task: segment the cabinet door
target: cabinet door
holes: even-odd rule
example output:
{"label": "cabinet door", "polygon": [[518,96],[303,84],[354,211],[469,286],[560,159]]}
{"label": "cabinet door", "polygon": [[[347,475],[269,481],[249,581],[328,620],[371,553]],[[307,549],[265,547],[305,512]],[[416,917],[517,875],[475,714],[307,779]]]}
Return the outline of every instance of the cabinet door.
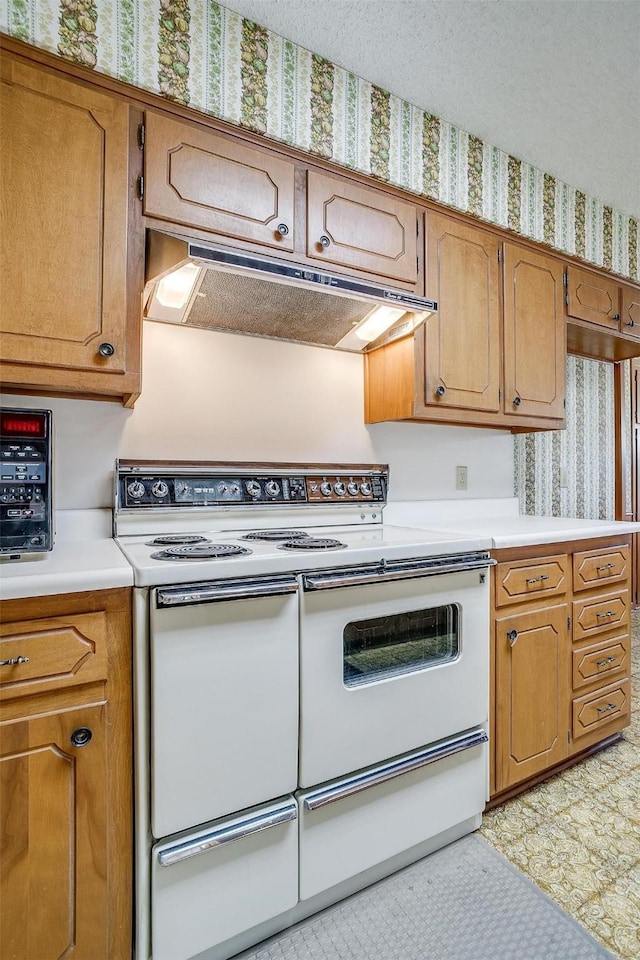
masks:
{"label": "cabinet door", "polygon": [[512,416],[564,419],[566,337],[563,307],[563,275],[561,263],[554,258],[511,243],[504,243],[504,352],[505,390],[504,405],[505,413]]}
{"label": "cabinet door", "polygon": [[460,223],[452,218],[429,213],[427,217],[427,288],[429,296],[438,301],[439,311],[425,323],[426,353],[426,402],[477,410],[499,412],[500,406],[501,319],[499,309],[499,240],[487,231]]}
{"label": "cabinet door", "polygon": [[570,265],[567,269],[567,316],[591,322],[615,331],[619,331],[619,286],[615,280]]}
{"label": "cabinet door", "polygon": [[621,289],[621,314],[620,329],[622,333],[629,337],[640,338],[640,291],[632,287],[624,285]]}
{"label": "cabinet door", "polygon": [[408,202],[349,181],[308,171],[307,222],[307,255],[324,263],[353,268],[414,286],[418,280],[417,247],[418,214],[415,206]]}
{"label": "cabinet door", "polygon": [[271,153],[250,147],[195,124],[147,111],[145,118],[145,183],[144,210],[146,215],[211,231],[225,236],[255,242],[288,251],[293,251],[294,233],[294,163]]}
{"label": "cabinet door", "polygon": [[[50,960],[64,956],[81,960],[97,960],[108,957],[107,840],[105,717],[104,703],[85,707],[47,712],[41,704],[37,716],[0,723],[2,811],[0,874],[0,897],[3,919],[0,929],[0,956],[7,958],[34,958]],[[74,746],[74,738],[86,739],[91,732],[91,739],[83,745]]]}
{"label": "cabinet door", "polygon": [[0,274],[5,280],[0,301],[0,324],[3,330],[2,357],[6,362],[119,373],[126,369],[128,164],[129,107],[106,94],[4,55],[1,63],[0,110],[2,116],[0,152]]}
{"label": "cabinet door", "polygon": [[567,628],[567,606],[563,604],[497,618],[495,624],[496,656],[496,792],[501,791],[546,769],[563,760],[568,755],[568,692],[570,685]]}

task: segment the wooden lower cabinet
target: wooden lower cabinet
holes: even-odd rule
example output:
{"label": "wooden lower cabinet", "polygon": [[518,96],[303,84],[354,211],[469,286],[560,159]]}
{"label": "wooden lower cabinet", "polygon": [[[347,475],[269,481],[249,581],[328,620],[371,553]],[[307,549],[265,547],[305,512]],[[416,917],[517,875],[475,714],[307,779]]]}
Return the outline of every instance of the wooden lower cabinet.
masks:
{"label": "wooden lower cabinet", "polygon": [[630,723],[630,620],[629,616],[630,538],[616,538],[495,551],[497,562],[492,574],[493,634],[492,638],[491,775],[491,802],[511,796],[606,741]]}
{"label": "wooden lower cabinet", "polygon": [[496,780],[500,788],[528,778],[565,759],[568,751],[567,728],[564,705],[570,654],[567,638],[567,604],[545,606],[495,618],[496,662],[496,736],[500,739],[496,755]]}
{"label": "wooden lower cabinet", "polygon": [[1,604],[0,651],[0,896],[3,918],[0,927],[0,956],[5,960],[48,960],[65,956],[77,960],[126,960],[132,952],[132,866],[131,645],[130,590],[120,589],[93,593],[8,601]]}

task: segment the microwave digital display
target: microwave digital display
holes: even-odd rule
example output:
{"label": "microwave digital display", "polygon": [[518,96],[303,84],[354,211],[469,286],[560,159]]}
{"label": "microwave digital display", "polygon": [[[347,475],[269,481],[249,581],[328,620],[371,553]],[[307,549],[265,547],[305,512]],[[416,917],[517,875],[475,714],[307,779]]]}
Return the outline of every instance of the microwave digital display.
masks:
{"label": "microwave digital display", "polygon": [[29,413],[19,414],[5,411],[0,413],[0,435],[4,437],[14,437],[44,439],[46,436],[46,415],[37,413]]}

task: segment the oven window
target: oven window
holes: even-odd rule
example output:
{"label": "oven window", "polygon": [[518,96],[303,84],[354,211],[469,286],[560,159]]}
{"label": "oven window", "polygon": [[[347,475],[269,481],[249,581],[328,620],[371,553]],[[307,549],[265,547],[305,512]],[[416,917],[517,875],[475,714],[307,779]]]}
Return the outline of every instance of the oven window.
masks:
{"label": "oven window", "polygon": [[346,625],[343,636],[343,679],[346,687],[352,687],[450,662],[459,656],[460,643],[459,630],[459,609],[456,603],[366,620],[355,621]]}

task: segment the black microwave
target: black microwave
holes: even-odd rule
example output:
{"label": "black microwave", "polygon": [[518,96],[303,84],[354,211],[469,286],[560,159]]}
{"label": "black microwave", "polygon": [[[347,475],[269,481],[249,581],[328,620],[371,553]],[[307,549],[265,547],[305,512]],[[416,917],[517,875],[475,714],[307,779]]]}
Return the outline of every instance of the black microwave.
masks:
{"label": "black microwave", "polygon": [[0,556],[14,558],[27,554],[41,553],[52,550],[54,537],[53,530],[52,477],[53,470],[52,449],[52,414],[50,410],[17,409],[4,407],[0,411]]}

